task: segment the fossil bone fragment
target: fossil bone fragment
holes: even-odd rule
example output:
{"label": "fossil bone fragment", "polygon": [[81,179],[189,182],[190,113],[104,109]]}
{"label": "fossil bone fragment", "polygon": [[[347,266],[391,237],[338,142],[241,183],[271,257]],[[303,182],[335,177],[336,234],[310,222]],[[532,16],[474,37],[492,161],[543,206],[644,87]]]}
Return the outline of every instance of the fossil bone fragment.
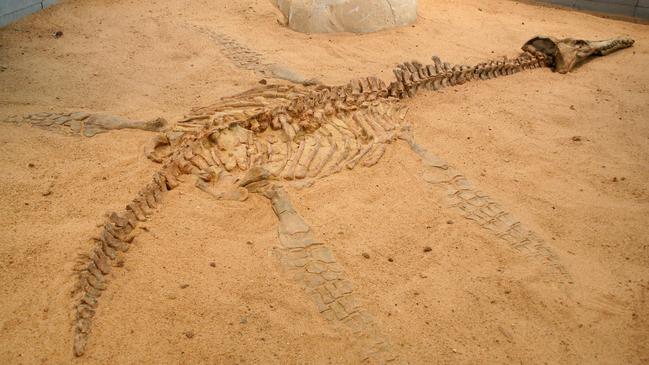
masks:
{"label": "fossil bone fragment", "polygon": [[366,168],[378,164],[388,145],[399,138],[406,141],[422,160],[424,181],[447,195],[450,207],[457,209],[467,218],[492,232],[513,249],[540,260],[559,275],[557,280],[565,280],[568,275],[558,256],[541,237],[527,230],[509,213],[486,194],[475,189],[465,176],[422,148],[414,139],[406,119],[406,109],[398,100],[414,96],[424,88],[436,90],[453,85],[499,77],[554,64],[556,55],[535,49],[532,53],[526,48],[517,58],[505,58],[470,66],[447,64],[435,56],[431,65],[408,61],[395,68],[396,80],[388,85],[373,77],[355,80],[343,86],[264,86],[224,99],[213,105],[195,110],[171,129],[156,138],[146,150],[147,155],[162,166],[152,179],[121,212],[110,214],[90,252],[80,258],[75,292],[74,353],[80,357],[86,349],[96,308],[118,254],[128,250],[140,222],[147,221],[157,209],[161,209],[165,192],[193,179],[196,186],[219,199],[245,200],[249,193],[259,193],[270,199],[272,207],[278,218],[281,261],[294,272],[294,278],[303,286],[325,318],[345,324],[356,336],[359,345],[368,351],[360,358],[369,363],[385,363],[395,359],[387,340],[380,336],[380,322],[365,309],[330,249],[316,238],[291,205],[283,186],[305,187],[320,179],[349,169]]}
{"label": "fossil bone fragment", "polygon": [[164,130],[167,126],[167,121],[162,118],[158,118],[148,121],[141,121],[131,120],[117,116],[105,114],[80,112],[56,113],[41,112],[24,116],[25,117],[13,116],[5,119],[5,122],[18,123],[27,123],[38,127],[70,134],[81,134],[87,137],[91,137],[97,134],[107,132],[111,130],[128,129],[138,129],[148,131],[159,132]]}
{"label": "fossil bone fragment", "polygon": [[317,79],[305,77],[285,66],[279,64],[265,63],[263,55],[246,47],[227,35],[202,26],[194,25],[193,28],[206,35],[220,46],[222,53],[238,67],[244,69],[253,71],[260,76],[286,80],[298,84],[307,85],[315,85],[320,83]]}
{"label": "fossil bone fragment", "polygon": [[558,39],[554,37],[546,36],[537,36],[530,40],[523,46],[523,50],[534,53],[541,52],[547,56],[549,61],[549,66],[553,67],[557,72],[564,73],[570,72],[577,66],[593,55],[604,56],[621,49],[627,48],[633,45],[634,41],[627,37],[619,37],[607,40],[597,41],[590,41],[572,38]]}
{"label": "fossil bone fragment", "polygon": [[270,184],[252,189],[269,198],[273,210],[279,220],[278,233],[280,244],[280,261],[289,274],[301,285],[312,300],[323,317],[329,321],[339,321],[349,328],[357,339],[362,361],[374,364],[381,364],[394,360],[395,356],[388,341],[382,336],[375,320],[365,307],[355,290],[353,284],[345,277],[344,270],[337,262],[332,251],[321,241],[315,238],[309,226],[294,209],[285,190],[279,185]]}

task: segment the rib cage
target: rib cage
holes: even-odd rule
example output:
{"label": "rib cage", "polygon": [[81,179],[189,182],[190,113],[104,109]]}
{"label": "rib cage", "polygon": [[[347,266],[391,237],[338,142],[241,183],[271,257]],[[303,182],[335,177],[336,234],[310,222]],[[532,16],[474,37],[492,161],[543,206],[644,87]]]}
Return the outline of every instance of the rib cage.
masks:
{"label": "rib cage", "polygon": [[375,102],[355,111],[342,112],[329,116],[323,116],[316,131],[308,133],[296,129],[282,116],[278,117],[280,129],[268,129],[261,133],[256,133],[237,124],[232,124],[222,129],[209,133],[209,137],[189,142],[182,156],[192,164],[192,173],[208,181],[210,175],[218,176],[223,173],[242,173],[256,166],[265,168],[275,177],[287,180],[297,180],[327,176],[340,171],[344,168],[351,169],[358,165],[369,166],[376,164],[385,151],[385,145],[396,138],[395,132],[399,130],[401,116],[395,103],[383,103]]}

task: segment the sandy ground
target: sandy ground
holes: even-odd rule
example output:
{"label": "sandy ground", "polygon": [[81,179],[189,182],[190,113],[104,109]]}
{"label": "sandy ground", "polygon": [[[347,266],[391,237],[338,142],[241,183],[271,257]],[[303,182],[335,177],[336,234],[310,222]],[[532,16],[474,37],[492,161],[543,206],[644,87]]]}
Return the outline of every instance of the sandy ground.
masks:
{"label": "sandy ground", "polygon": [[[368,35],[305,35],[278,26],[277,14],[267,1],[66,1],[0,30],[0,117],[31,112],[78,110],[104,111],[133,118],[178,118],[191,109],[256,85],[259,78],[251,71],[237,68],[210,38],[192,28],[195,24],[229,35],[267,59],[329,84],[342,83],[353,77],[377,75],[389,81],[394,64],[411,59],[428,60],[433,53],[450,62],[471,64],[500,55],[515,55],[522,43],[537,33],[597,39],[626,34],[638,40],[634,48],[589,63],[568,76],[545,69],[420,95],[407,102],[417,138],[427,148],[460,168],[471,180],[553,245],[573,279],[565,289],[543,279],[544,264],[521,257],[499,240],[446,207],[419,177],[419,161],[402,142],[394,144],[377,166],[334,175],[305,190],[290,192],[296,208],[333,250],[399,355],[398,363],[438,364],[649,364],[649,27],[565,11],[499,0],[422,1],[417,25]],[[87,251],[105,212],[123,207],[158,168],[143,156],[142,147],[152,134],[139,131],[115,131],[89,139],[62,135],[31,127],[0,124],[0,317],[0,364],[286,363],[351,364],[359,362],[347,331],[324,320],[298,286],[282,271],[272,250],[278,245],[275,218],[266,199],[254,196],[244,203],[216,201],[189,185],[173,191],[127,255],[123,269],[117,269],[101,301],[87,355],[75,360],[72,355],[71,304],[72,269],[76,255]],[[59,29],[65,34],[57,40],[50,35]]]}

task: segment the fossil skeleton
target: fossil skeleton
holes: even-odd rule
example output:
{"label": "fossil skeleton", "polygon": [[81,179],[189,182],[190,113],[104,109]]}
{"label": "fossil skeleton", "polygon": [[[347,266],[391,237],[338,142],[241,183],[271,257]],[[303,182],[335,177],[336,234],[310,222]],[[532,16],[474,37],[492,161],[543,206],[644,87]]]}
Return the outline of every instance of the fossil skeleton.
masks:
{"label": "fossil skeleton", "polygon": [[[163,165],[150,182],[123,211],[111,213],[90,253],[80,258],[75,292],[74,354],[81,357],[86,348],[98,302],[117,254],[128,250],[139,222],[146,221],[163,201],[164,193],[191,177],[200,189],[220,199],[245,200],[249,193],[259,193],[268,198],[279,221],[280,257],[283,265],[312,298],[321,314],[329,320],[343,322],[355,335],[362,353],[362,359],[371,363],[385,363],[395,359],[388,340],[382,336],[372,315],[365,309],[330,249],[316,237],[292,206],[282,185],[308,186],[320,178],[359,166],[371,166],[377,163],[390,143],[398,139],[405,140],[422,161],[422,177],[432,188],[444,190],[450,205],[524,254],[542,259],[563,279],[569,275],[551,249],[541,238],[525,228],[486,194],[476,190],[461,173],[417,144],[405,119],[406,109],[398,103],[400,99],[414,96],[421,89],[436,90],[474,80],[485,80],[540,67],[552,67],[561,72],[569,71],[590,55],[605,55],[633,44],[633,40],[624,38],[595,42],[537,36],[526,43],[519,57],[482,63],[475,66],[450,65],[435,57],[429,66],[414,61],[401,64],[393,71],[397,79],[387,86],[382,80],[372,77],[355,80],[343,86],[322,86],[266,85],[222,100],[211,106],[194,109],[190,115],[166,132],[159,135],[145,149],[146,156]],[[67,125],[77,132],[113,129],[100,124],[104,119],[85,114],[38,114],[10,120],[15,122],[26,121],[40,126]],[[143,129],[156,130],[166,124],[158,120],[138,126]],[[137,124],[123,122],[122,126],[138,128]]]}

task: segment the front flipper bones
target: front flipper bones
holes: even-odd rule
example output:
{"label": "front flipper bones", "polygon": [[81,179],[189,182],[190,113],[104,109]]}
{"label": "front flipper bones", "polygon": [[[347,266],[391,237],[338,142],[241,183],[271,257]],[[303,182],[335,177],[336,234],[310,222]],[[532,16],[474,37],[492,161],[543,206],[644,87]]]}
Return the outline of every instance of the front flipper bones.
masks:
{"label": "front flipper bones", "polygon": [[422,179],[445,195],[447,204],[456,209],[464,217],[475,222],[481,227],[491,232],[500,239],[509,243],[510,247],[528,257],[534,257],[550,267],[552,271],[550,275],[561,284],[572,282],[571,276],[551,246],[535,233],[527,229],[510,213],[505,210],[485,193],[477,190],[465,176],[446,162],[428,151],[416,142],[410,128],[404,127],[399,137],[408,143],[411,148],[420,158],[423,166]]}

